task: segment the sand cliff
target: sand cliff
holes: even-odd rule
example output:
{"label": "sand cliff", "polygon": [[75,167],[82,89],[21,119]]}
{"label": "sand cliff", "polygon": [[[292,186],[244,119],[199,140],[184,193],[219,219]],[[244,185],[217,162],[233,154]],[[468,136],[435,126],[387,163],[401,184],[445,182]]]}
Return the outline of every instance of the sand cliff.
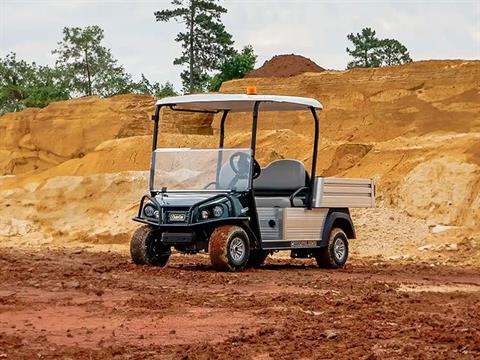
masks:
{"label": "sand cliff", "polygon": [[[377,181],[379,209],[355,212],[363,244],[356,251],[361,254],[394,256],[408,252],[416,256],[424,253],[422,245],[434,250],[434,258],[453,243],[458,244],[452,254],[478,254],[480,221],[480,61],[427,61],[389,68],[307,73],[286,78],[251,78],[226,82],[220,91],[227,93],[244,92],[247,85],[256,85],[259,93],[316,97],[326,107],[320,114],[322,136],[317,171],[326,176],[372,177]],[[129,220],[135,212],[139,196],[147,189],[145,172],[148,168],[151,126],[150,117],[154,107],[154,99],[146,96],[123,95],[107,99],[92,97],[54,103],[43,109],[30,109],[0,117],[0,226],[0,242],[43,243],[76,241],[126,243],[132,229],[137,226]],[[262,166],[276,158],[294,157],[310,162],[312,120],[304,113],[261,114],[259,122],[258,158]],[[160,145],[166,147],[173,146],[212,147],[217,145],[218,118],[186,116],[182,117],[169,113],[161,128]],[[248,145],[250,117],[235,114],[227,123],[227,146]]]}

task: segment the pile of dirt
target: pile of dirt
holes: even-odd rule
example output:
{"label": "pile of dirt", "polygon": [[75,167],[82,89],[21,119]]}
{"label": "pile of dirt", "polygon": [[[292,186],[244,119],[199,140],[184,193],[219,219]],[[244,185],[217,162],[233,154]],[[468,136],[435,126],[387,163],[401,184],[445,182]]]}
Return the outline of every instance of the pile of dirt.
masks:
{"label": "pile of dirt", "polygon": [[298,55],[291,54],[289,55],[278,55],[265,62],[260,68],[253,70],[246,74],[245,78],[253,78],[276,77],[278,78],[295,76],[303,73],[312,72],[317,72],[315,73],[326,71],[324,69],[308,58]]}
{"label": "pile of dirt", "polygon": [[[316,173],[326,176],[366,177],[376,179],[378,210],[357,212],[359,239],[354,248],[354,254],[395,256],[461,258],[468,248],[475,254],[480,254],[480,86],[480,61],[426,61],[396,67],[302,74],[286,79],[272,77],[230,81],[222,85],[223,93],[243,93],[246,85],[256,85],[259,93],[315,97],[326,107],[320,114],[322,135]],[[41,110],[31,109],[0,117],[0,170],[0,217],[0,243],[62,243],[79,240],[90,243],[125,243],[136,224],[132,222],[141,193],[145,191],[150,157],[151,114],[155,99],[132,95],[125,95],[108,99],[88,98],[55,103]],[[280,158],[298,158],[310,166],[313,127],[309,112],[281,113],[260,113],[257,156],[261,166]],[[161,125],[159,144],[164,147],[217,147],[218,118],[201,119],[170,113],[166,124]],[[227,123],[226,147],[249,146],[250,114],[232,114]]]}

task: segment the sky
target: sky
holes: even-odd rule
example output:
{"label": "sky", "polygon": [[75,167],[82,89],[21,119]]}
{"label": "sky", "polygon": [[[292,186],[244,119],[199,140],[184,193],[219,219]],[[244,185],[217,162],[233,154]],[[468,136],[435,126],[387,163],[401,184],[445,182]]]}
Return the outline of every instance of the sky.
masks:
{"label": "sky", "polygon": [[[360,32],[363,27],[371,27],[375,29],[379,38],[395,38],[406,46],[414,60],[433,59],[480,59],[480,0],[452,1],[391,1],[255,0],[220,0],[221,4],[229,10],[223,17],[224,24],[235,40],[235,46],[239,49],[250,43],[258,56],[257,67],[275,55],[293,53],[308,57],[324,68],[344,70],[349,60],[345,50],[349,43],[346,34]],[[105,30],[105,45],[110,48],[115,58],[138,80],[143,72],[149,80],[162,82],[171,81],[179,91],[181,86],[179,75],[183,68],[173,65],[173,59],[181,53],[180,45],[174,42],[175,35],[181,30],[183,25],[175,22],[159,23],[155,21],[153,11],[171,7],[169,0],[0,0],[0,57],[14,51],[18,58],[44,65],[54,65],[55,57],[50,53],[61,39],[63,27],[98,25]]]}

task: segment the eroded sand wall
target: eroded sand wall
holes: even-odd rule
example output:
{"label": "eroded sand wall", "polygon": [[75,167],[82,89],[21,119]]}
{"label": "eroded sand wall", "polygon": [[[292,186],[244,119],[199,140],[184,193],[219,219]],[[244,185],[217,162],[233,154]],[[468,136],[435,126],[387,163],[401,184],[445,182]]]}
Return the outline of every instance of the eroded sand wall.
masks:
{"label": "eroded sand wall", "polygon": [[[321,113],[321,140],[317,173],[328,176],[373,177],[378,184],[378,205],[403,210],[410,215],[436,225],[456,226],[469,231],[478,231],[480,224],[480,61],[429,61],[382,69],[362,69],[340,72],[329,71],[286,78],[261,78],[230,81],[222,86],[221,92],[244,92],[246,85],[256,85],[259,93],[310,96],[320,99],[326,108]],[[0,217],[3,237],[19,236],[23,238],[35,231],[45,238],[59,235],[89,241],[107,241],[108,235],[120,242],[125,241],[135,225],[129,219],[135,212],[137,198],[145,189],[146,180],[144,171],[148,169],[150,158],[151,113],[155,102],[152,97],[125,95],[106,99],[92,97],[54,103],[43,109],[30,109],[0,117],[0,171],[5,176],[0,182]],[[294,157],[310,163],[312,124],[308,114],[260,114],[257,158],[263,166],[274,159]],[[218,118],[198,118],[169,113],[161,127],[159,145],[166,147],[216,147],[218,140],[212,133],[218,130]],[[250,118],[235,114],[227,123],[226,146],[249,146]],[[71,222],[61,225],[63,213],[68,213]]]}

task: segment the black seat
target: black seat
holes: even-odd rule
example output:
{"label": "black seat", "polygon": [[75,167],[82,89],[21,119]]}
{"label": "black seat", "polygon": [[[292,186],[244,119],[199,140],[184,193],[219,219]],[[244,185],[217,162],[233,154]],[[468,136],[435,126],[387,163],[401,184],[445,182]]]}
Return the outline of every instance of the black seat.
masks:
{"label": "black seat", "polygon": [[[307,185],[309,181],[309,177],[302,162],[295,160],[284,159],[271,162],[267,167],[263,168],[259,177],[254,180],[253,186],[255,193],[257,207],[281,207],[283,208],[291,206],[290,197],[297,190]],[[300,197],[296,197],[294,200],[294,206],[304,206],[304,200]]]}

